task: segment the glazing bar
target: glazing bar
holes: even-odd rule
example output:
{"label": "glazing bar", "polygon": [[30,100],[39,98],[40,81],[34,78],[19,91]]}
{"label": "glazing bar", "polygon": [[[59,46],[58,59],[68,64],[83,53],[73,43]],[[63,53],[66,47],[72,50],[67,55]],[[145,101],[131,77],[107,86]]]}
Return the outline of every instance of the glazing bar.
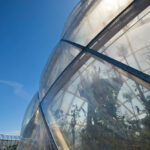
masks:
{"label": "glazing bar", "polygon": [[43,121],[47,131],[49,137],[52,145],[53,150],[58,150],[55,142],[53,138],[50,130],[47,123],[45,116],[41,107],[41,103],[39,106],[39,109],[41,113]]}
{"label": "glazing bar", "polygon": [[150,76],[146,74],[131,67],[116,60],[111,58],[96,51],[85,47],[76,43],[66,40],[61,40],[63,41],[73,45],[79,48],[81,48],[85,51],[90,53],[95,56],[96,56],[101,59],[121,69],[122,70],[123,70],[129,73],[130,74],[134,75],[134,76],[147,82],[150,83]]}

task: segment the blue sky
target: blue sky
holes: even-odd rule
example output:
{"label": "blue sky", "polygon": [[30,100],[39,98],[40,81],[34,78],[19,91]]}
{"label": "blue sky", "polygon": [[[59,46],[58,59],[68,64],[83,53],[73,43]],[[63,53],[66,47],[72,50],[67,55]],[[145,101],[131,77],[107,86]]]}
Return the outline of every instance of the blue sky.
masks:
{"label": "blue sky", "polygon": [[79,0],[0,0],[0,133],[8,133],[17,134],[20,130],[22,121],[25,110],[29,102],[34,94],[38,89],[40,76],[48,57],[56,43],[59,41],[62,29],[67,18],[70,13]]}

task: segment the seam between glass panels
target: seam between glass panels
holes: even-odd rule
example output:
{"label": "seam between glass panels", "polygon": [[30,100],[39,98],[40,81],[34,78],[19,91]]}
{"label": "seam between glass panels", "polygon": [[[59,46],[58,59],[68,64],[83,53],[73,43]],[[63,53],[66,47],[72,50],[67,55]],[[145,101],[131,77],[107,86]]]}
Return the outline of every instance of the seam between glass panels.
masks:
{"label": "seam between glass panels", "polygon": [[[118,15],[101,31],[88,43],[86,47],[88,48],[94,45],[99,39],[99,38],[103,38],[99,41],[103,42],[106,42],[107,41],[112,37],[118,32],[135,17],[147,7],[150,5],[150,1],[148,0],[135,0],[126,8]],[[103,44],[105,43],[101,43],[101,45]],[[110,33],[109,34],[109,35],[106,34]]]}
{"label": "seam between glass panels", "polygon": [[50,141],[52,145],[52,147],[54,150],[58,150],[58,149],[55,142],[50,130],[48,125],[44,114],[40,103],[39,108],[39,109],[41,113],[43,121],[47,131]]}
{"label": "seam between glass panels", "polygon": [[[47,122],[45,118],[45,116],[41,107],[41,103],[40,103],[36,111],[39,109],[40,113],[41,113],[42,119],[46,128],[47,132],[48,132],[48,136],[52,144],[52,146],[53,150],[58,150],[54,140],[51,134],[51,130],[50,132]],[[35,116],[35,112],[34,114],[29,121],[24,129],[23,133],[21,134],[23,134],[20,140],[21,141],[23,137],[25,131],[28,126],[29,123],[30,125],[30,123]]]}
{"label": "seam between glass panels", "polygon": [[43,100],[44,100],[47,95],[51,90],[57,83],[59,79],[63,78],[63,74],[64,76],[65,72],[69,72],[71,70],[67,71],[67,70],[71,68],[82,56],[85,52],[82,50],[71,62],[63,71],[56,79],[54,82],[50,87],[43,98],[42,99],[40,103],[41,104]]}
{"label": "seam between glass panels", "polygon": [[[101,37],[103,38],[103,34],[107,36],[109,27],[110,27],[112,31],[113,31],[114,25],[118,24],[119,23],[121,19],[123,19],[129,16],[126,14],[130,14],[132,11],[136,13],[133,14],[135,15],[131,15],[124,23],[119,26],[118,31],[113,32],[113,33],[104,40],[105,43],[107,41],[112,37],[122,28],[131,20],[136,16],[149,5],[149,0],[144,0],[142,3],[146,4],[137,12],[134,11],[137,6],[140,6],[141,0],[137,0],[133,2],[124,10],[99,33],[98,33],[96,37],[91,40],[87,45],[86,47],[80,45],[63,39],[60,41],[63,41],[71,44],[82,49],[82,50],[72,61],[57,78],[47,92],[41,101],[39,105],[40,110],[42,115],[42,117],[50,138],[50,141],[53,143],[54,149],[58,150],[57,149],[57,147],[53,138],[51,134],[51,132],[48,126],[43,110],[41,105],[47,95],[52,92],[51,89],[58,91],[60,87],[55,88],[58,83],[60,83],[59,79],[63,79],[67,73],[71,72],[72,71],[67,69],[71,69],[75,63],[81,64],[88,59],[90,56],[85,57],[85,60],[83,60],[83,54],[88,54],[85,52],[87,52],[104,60],[115,66],[116,66],[122,70],[124,70],[130,74],[139,78],[149,83],[150,81],[150,76],[147,75],[133,68],[123,64],[117,61],[108,57],[88,48],[89,47],[92,45]],[[76,62],[81,59],[83,62]],[[131,7],[134,5],[135,5],[133,8]],[[120,20],[117,18],[121,18]],[[101,40],[102,42],[104,41],[102,40]],[[103,42],[102,44],[104,44]],[[117,64],[119,63],[119,65]]]}
{"label": "seam between glass panels", "polygon": [[[21,136],[22,139],[24,134],[24,133],[26,129],[27,127],[28,129],[28,126],[32,120],[35,116],[36,112],[35,112],[28,122],[25,126]],[[39,106],[38,107],[36,111],[38,110]]]}
{"label": "seam between glass panels", "polygon": [[[45,98],[49,92],[52,88],[62,76],[67,69],[71,68],[76,61],[78,61],[85,52],[90,45],[94,44],[93,41],[97,41],[95,40],[99,38],[97,37],[102,37],[103,33],[108,30],[109,26],[111,27],[111,26],[115,21],[116,23],[114,24],[118,24],[118,21],[117,21],[119,17],[125,17],[123,16],[128,17],[127,13],[131,13],[130,11],[135,11],[135,7],[137,7],[141,6],[141,1],[142,0],[136,0],[134,1],[125,9],[116,17],[101,31],[100,30],[100,34],[99,32],[96,37],[95,37],[88,43],[86,47],[83,46],[78,44],[76,45],[76,43],[72,42],[72,45],[76,46],[75,47],[79,47],[81,50],[81,51],[72,61],[64,70],[57,78],[48,90],[44,97],[42,98],[41,102],[42,104],[42,102]],[[120,29],[124,27],[128,22],[136,16],[147,7],[150,3],[150,1],[148,0],[144,0],[142,3],[143,4],[145,5],[143,7],[141,11],[139,8],[139,11],[135,13],[131,17],[131,18],[126,21],[126,23],[120,27]],[[59,41],[63,41],[66,42],[67,40],[62,39]],[[128,9],[132,9],[131,10],[128,12]],[[135,6],[132,8],[133,4]],[[107,41],[109,40],[108,38]],[[125,18],[121,18],[123,19]],[[69,42],[71,42],[70,40]],[[120,23],[120,20],[119,21]]]}
{"label": "seam between glass panels", "polygon": [[102,59],[111,64],[121,69],[122,70],[123,70],[134,76],[147,82],[150,83],[150,76],[144,73],[133,68],[118,61],[107,56],[96,51],[85,47],[80,45],[80,44],[75,43],[70,41],[65,40],[61,40],[63,41],[78,47],[83,49],[87,52],[93,55],[98,57],[98,58]]}
{"label": "seam between glass panels", "polygon": [[[140,21],[149,14],[150,14],[150,11],[143,16],[137,21],[126,30],[124,31],[126,32],[124,32],[120,35],[107,46],[106,46],[102,52],[101,53],[105,52],[106,48],[107,49],[112,45],[120,38],[125,34],[133,27]],[[136,50],[135,52],[139,52],[138,51],[147,47],[150,46],[150,45],[146,46],[145,46],[141,48]],[[129,56],[132,54],[127,55]]]}
{"label": "seam between glass panels", "polygon": [[[87,5],[89,6],[87,7],[85,12],[84,12],[82,17],[80,19],[82,20],[85,16],[88,10],[92,7],[95,2],[96,1],[93,1],[89,4],[91,5]],[[63,38],[66,33],[67,35],[69,30],[70,32],[70,27],[71,27],[75,24],[73,22],[69,25],[68,30],[64,35],[63,33]],[[76,19],[78,16],[78,15],[74,18],[75,21]],[[81,0],[77,5],[81,2],[82,4]],[[71,30],[74,30],[74,26],[73,29]],[[70,17],[69,15],[68,19]],[[87,2],[82,2],[85,3]],[[79,11],[78,13],[80,13]],[[73,12],[73,11],[72,10],[72,12]]]}
{"label": "seam between glass panels", "polygon": [[[52,140],[53,143],[56,149],[57,150],[57,146],[55,142],[53,137],[52,136],[51,132],[47,123],[45,113],[43,112],[42,103],[48,94],[49,94],[55,93],[52,91],[56,91],[56,93],[52,95],[54,96],[52,96],[53,98],[58,91],[59,91],[59,87],[56,85],[60,84],[59,85],[61,84],[59,80],[62,79],[66,78],[66,74],[72,72],[72,70],[68,70],[68,69],[72,69],[75,68],[76,66],[74,67],[74,64],[77,65],[77,67],[80,67],[80,63],[82,68],[82,65],[84,62],[84,60],[80,58],[83,56],[84,58],[83,54],[87,54],[83,49],[73,60],[64,70],[58,77],[53,84],[49,89],[45,96],[44,97],[41,101],[39,105],[39,108],[41,112],[43,120],[44,120],[44,123],[49,134],[48,133],[50,140]],[[73,75],[69,75],[70,79],[72,76]],[[83,60],[83,62],[78,61],[81,60],[79,59]],[[85,57],[85,62],[86,60],[86,55]],[[67,81],[63,84],[64,85]],[[88,56],[87,57],[88,59]]]}

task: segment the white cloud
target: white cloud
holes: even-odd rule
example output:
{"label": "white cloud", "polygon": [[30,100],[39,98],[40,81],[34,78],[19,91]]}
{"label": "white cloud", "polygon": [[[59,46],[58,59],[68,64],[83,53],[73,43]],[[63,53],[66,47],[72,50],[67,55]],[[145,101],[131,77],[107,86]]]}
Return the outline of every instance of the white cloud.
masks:
{"label": "white cloud", "polygon": [[22,88],[25,87],[21,84],[17,82],[10,81],[4,80],[0,80],[0,83],[3,84],[4,84],[13,88],[13,90],[14,94],[23,98],[30,98],[30,95]]}

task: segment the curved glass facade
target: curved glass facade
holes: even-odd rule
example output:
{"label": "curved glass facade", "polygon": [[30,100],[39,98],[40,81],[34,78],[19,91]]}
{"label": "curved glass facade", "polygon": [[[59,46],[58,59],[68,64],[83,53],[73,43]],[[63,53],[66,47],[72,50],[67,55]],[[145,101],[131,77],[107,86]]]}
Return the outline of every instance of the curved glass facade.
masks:
{"label": "curved glass facade", "polygon": [[25,113],[22,125],[21,134],[22,134],[27,125],[36,112],[38,108],[40,102],[39,98],[39,94],[37,93],[36,92],[35,96],[34,96],[29,104],[27,109]]}
{"label": "curved glass facade", "polygon": [[111,21],[124,9],[134,0],[111,0],[113,1],[107,0],[81,0],[81,1],[76,8],[72,13],[67,22],[63,32],[62,38],[67,39],[69,40],[80,44],[86,46],[99,32]]}
{"label": "curved glass facade", "polygon": [[150,33],[150,0],[144,0],[81,0],[71,13],[66,23],[62,34],[62,38],[56,46],[50,56],[42,74],[40,81],[39,90],[31,102],[26,112],[23,123],[21,135],[22,137],[17,150],[56,150],[111,150],[150,150],[150,56]]}
{"label": "curved glass facade", "polygon": [[33,149],[31,150],[36,150],[40,149],[41,150],[45,150],[52,149],[51,143],[49,139],[48,134],[46,129],[42,118],[41,113],[39,110],[37,110],[33,117],[30,121],[22,134],[22,138],[18,146],[18,149],[23,150],[28,150]]}
{"label": "curved glass facade", "polygon": [[77,48],[69,44],[63,42],[59,42],[55,48],[54,49],[52,54],[49,58],[47,63],[42,74],[40,82],[40,98],[42,99],[44,97],[48,90],[52,85],[57,78],[70,62],[76,57],[80,50]]}

